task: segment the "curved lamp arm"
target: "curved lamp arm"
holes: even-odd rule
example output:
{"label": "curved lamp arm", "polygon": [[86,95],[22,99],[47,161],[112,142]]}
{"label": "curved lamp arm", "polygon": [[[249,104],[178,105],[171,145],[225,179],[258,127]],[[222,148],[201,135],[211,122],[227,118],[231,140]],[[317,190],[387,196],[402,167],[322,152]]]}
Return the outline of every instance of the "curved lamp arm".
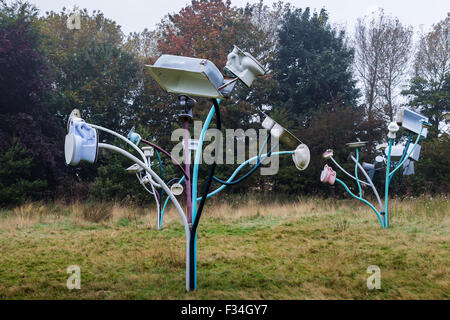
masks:
{"label": "curved lamp arm", "polygon": [[[152,190],[151,192],[145,185],[145,183],[140,176],[139,172],[138,174],[137,172],[136,175],[140,183],[147,192],[152,195],[154,194]],[[152,189],[153,191],[153,188]]]}
{"label": "curved lamp arm", "polygon": [[148,163],[147,159],[144,154],[142,150],[128,139],[121,135],[111,130],[94,124],[88,123],[88,125],[99,130],[106,132],[112,135],[117,137],[128,144],[129,145],[139,153],[144,161],[143,161],[147,166],[148,164]]}
{"label": "curved lamp arm", "polygon": [[[129,145],[139,153],[144,161],[145,164],[148,165],[148,161],[141,149],[139,147],[123,136],[109,129],[93,124],[88,123],[88,125],[99,130],[106,132],[117,137],[128,144]],[[161,188],[160,184],[154,182],[153,179],[150,179],[151,184],[154,186]]]}
{"label": "curved lamp arm", "polygon": [[359,162],[357,162],[355,158],[351,154],[351,158],[360,169],[371,187],[376,197],[380,207],[380,210],[383,211],[383,205],[381,201],[380,197],[372,181],[364,169]]}
{"label": "curved lamp arm", "polygon": [[356,180],[360,181],[358,182],[366,185],[370,185],[370,184],[364,181],[358,179],[349,173],[339,165],[335,159],[331,156],[330,158],[335,165],[342,171],[347,175],[353,179]]}
{"label": "curved lamp arm", "polygon": [[383,219],[382,219],[380,214],[373,205],[366,200],[353,194],[344,182],[337,178],[334,180],[339,183],[344,186],[344,187],[349,194],[356,199],[361,201],[368,205],[376,214],[383,229],[385,226]]}
{"label": "curved lamp arm", "polygon": [[181,164],[174,158],[173,159],[172,155],[161,147],[149,141],[142,139],[141,138],[141,142],[145,143],[145,144],[149,145],[158,150],[164,154],[171,159],[174,164],[178,167],[186,178],[188,180],[186,172],[183,168]]}
{"label": "curved lamp arm", "polygon": [[[256,160],[258,157],[258,155],[247,160],[240,165],[233,173],[228,179],[227,182],[229,182],[233,180],[233,179],[241,169],[252,161]],[[210,193],[208,193],[207,198],[208,198],[223,190],[223,189],[227,187],[226,183]],[[273,152],[270,156],[287,154],[292,154],[295,152],[293,151],[282,151],[278,152]],[[262,158],[261,163],[265,161],[265,160],[268,156],[268,154],[264,154],[260,156]],[[201,197],[198,197],[197,200],[201,200]]]}

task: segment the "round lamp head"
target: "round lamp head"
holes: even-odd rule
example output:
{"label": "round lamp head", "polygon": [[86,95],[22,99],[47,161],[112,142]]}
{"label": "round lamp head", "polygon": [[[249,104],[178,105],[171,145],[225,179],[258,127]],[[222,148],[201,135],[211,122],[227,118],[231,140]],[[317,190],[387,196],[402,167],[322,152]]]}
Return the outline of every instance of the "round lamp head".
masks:
{"label": "round lamp head", "polygon": [[332,149],[328,149],[322,154],[322,158],[324,159],[328,159],[332,157],[333,155],[334,154]]}
{"label": "round lamp head", "polygon": [[397,123],[395,122],[391,122],[388,126],[388,132],[389,130],[388,137],[388,138],[393,139],[397,138],[396,137],[396,133],[399,129],[399,127]]}
{"label": "round lamp head", "polygon": [[176,183],[172,185],[171,188],[170,187],[172,193],[176,196],[180,195],[182,194],[184,189],[182,185],[178,183]]}
{"label": "round lamp head", "polygon": [[382,156],[376,156],[375,161],[379,163],[384,162],[384,157]]}
{"label": "round lamp head", "polygon": [[299,144],[301,145],[298,145],[293,154],[292,157],[295,165],[298,170],[304,170],[308,167],[310,160],[310,151],[307,145],[303,144]]}

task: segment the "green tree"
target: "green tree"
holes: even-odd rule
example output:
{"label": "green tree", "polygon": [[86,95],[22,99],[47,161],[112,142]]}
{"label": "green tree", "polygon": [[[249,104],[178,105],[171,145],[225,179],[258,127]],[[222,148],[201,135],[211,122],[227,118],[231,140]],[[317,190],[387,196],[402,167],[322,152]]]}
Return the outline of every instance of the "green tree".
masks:
{"label": "green tree", "polygon": [[[19,1],[8,4],[4,1],[0,1],[0,143],[0,149],[6,151],[12,148],[13,136],[25,148],[29,150],[33,169],[33,174],[27,178],[30,182],[29,187],[34,186],[38,187],[40,183],[32,184],[33,179],[47,181],[50,187],[47,194],[41,194],[42,197],[52,193],[59,181],[65,181],[62,146],[64,135],[54,118],[45,105],[45,96],[51,90],[47,82],[48,72],[46,61],[41,49],[41,36],[39,32],[38,11],[35,6]],[[10,171],[7,178],[8,171],[3,170],[2,184],[14,180],[18,172]],[[18,192],[28,192],[21,194],[24,198],[33,193],[25,186],[17,188]],[[11,194],[13,202],[17,195]]]}
{"label": "green tree", "polygon": [[419,109],[421,113],[428,117],[433,126],[429,129],[431,137],[437,137],[439,132],[438,128],[440,123],[443,119],[443,113],[450,111],[450,17],[448,17],[433,26],[433,30],[422,36],[419,42],[414,64],[415,75],[411,80],[409,88],[402,93],[410,98],[409,104]]}
{"label": "green tree", "polygon": [[134,117],[133,105],[138,91],[138,75],[139,67],[138,63],[131,54],[122,49],[123,34],[119,26],[113,21],[107,18],[99,11],[93,11],[91,15],[86,9],[80,11],[81,29],[67,29],[68,12],[64,9],[60,13],[48,12],[41,20],[41,31],[44,35],[43,48],[47,55],[52,73],[50,82],[54,90],[49,99],[49,109],[61,119],[61,124],[64,125],[70,112],[74,108],[79,108],[82,112],[85,119],[115,130],[123,129],[123,124]]}
{"label": "green tree", "polygon": [[450,149],[450,137],[448,134],[444,134],[439,137],[424,140],[421,144],[422,146],[421,158],[415,165],[415,174],[407,177],[407,192],[411,194],[416,195],[421,193],[425,194],[448,193],[450,189],[450,158],[447,153]]}
{"label": "green tree", "polygon": [[328,12],[323,8],[319,13],[315,12],[311,14],[310,8],[303,9],[290,10],[286,13],[281,27],[278,33],[279,39],[276,51],[274,64],[275,78],[278,82],[280,104],[286,107],[299,121],[311,110],[321,107],[331,106],[330,101],[337,101],[344,105],[354,105],[358,96],[358,91],[355,87],[356,81],[352,78],[351,67],[354,55],[353,50],[346,47],[344,40],[345,33],[334,29],[328,24]]}
{"label": "green tree", "polygon": [[36,177],[35,170],[35,165],[32,157],[28,150],[21,144],[17,138],[13,138],[11,146],[8,150],[0,152],[0,204],[19,204],[31,199],[42,199],[42,193],[47,186],[46,182]]}

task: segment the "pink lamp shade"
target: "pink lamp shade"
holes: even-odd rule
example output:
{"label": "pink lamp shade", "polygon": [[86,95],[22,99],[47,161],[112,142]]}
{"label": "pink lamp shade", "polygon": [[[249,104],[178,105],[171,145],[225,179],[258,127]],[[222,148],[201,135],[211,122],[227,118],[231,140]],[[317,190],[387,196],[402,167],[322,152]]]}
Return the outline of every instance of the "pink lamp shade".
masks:
{"label": "pink lamp shade", "polygon": [[328,183],[332,185],[334,184],[336,177],[336,173],[332,168],[327,165],[325,165],[320,177],[321,182],[326,183]]}

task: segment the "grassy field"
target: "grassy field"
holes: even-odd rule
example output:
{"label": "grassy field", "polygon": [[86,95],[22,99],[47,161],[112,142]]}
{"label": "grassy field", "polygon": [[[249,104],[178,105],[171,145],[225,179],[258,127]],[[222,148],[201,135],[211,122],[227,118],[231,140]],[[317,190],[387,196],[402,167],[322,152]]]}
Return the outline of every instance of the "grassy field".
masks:
{"label": "grassy field", "polygon": [[[185,242],[184,231],[175,210],[169,211],[165,218],[162,231],[156,230],[156,213],[148,209],[122,206],[115,204],[75,204],[71,205],[30,203],[12,210],[0,210],[0,299],[264,299],[450,299],[450,267],[449,248],[450,206],[447,197],[394,200],[391,207],[391,227],[382,231],[374,214],[365,206],[351,200],[300,199],[296,202],[263,204],[250,199],[243,208],[213,202],[207,206],[199,228],[198,245],[198,291],[185,293]],[[369,276],[366,272],[368,265],[378,265],[381,270],[381,290],[367,290],[366,281]],[[69,265],[78,265],[81,270],[81,289],[69,291],[66,286]]]}

